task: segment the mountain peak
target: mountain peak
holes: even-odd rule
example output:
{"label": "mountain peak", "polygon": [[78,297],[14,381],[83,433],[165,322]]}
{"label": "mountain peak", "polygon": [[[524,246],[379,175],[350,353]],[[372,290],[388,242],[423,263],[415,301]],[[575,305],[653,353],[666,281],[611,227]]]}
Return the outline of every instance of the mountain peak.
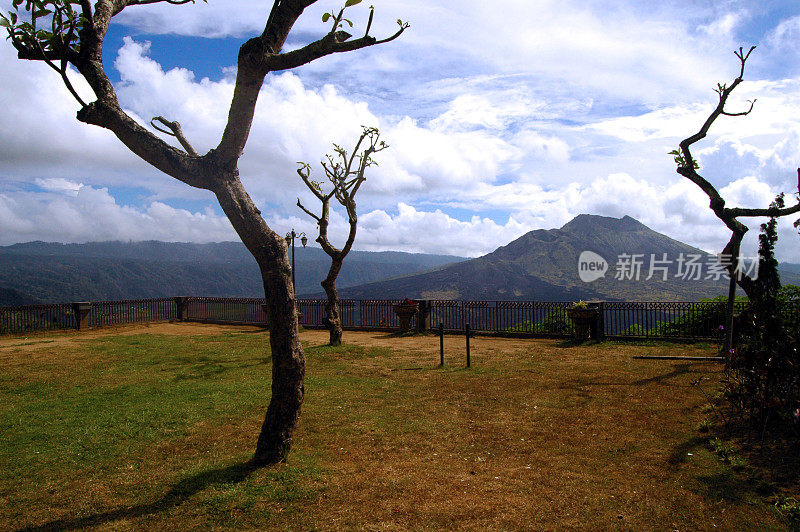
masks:
{"label": "mountain peak", "polygon": [[648,229],[645,225],[633,218],[627,215],[621,218],[608,217],[604,216],[588,214],[580,214],[562,227],[560,230],[571,233],[592,233],[598,231],[625,231],[623,232],[646,230]]}

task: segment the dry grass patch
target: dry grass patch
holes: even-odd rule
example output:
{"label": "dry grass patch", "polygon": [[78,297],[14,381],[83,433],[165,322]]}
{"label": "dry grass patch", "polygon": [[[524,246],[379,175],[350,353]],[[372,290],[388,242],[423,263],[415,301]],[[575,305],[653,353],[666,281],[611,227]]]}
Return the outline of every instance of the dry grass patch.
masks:
{"label": "dry grass patch", "polygon": [[0,345],[0,428],[11,440],[0,451],[0,524],[1,528],[50,527],[177,528],[406,529],[446,528],[493,529],[782,529],[781,517],[747,486],[735,485],[736,476],[697,435],[697,425],[707,416],[704,397],[690,383],[702,376],[709,391],[720,376],[719,366],[699,362],[632,360],[634,354],[708,355],[702,346],[605,344],[573,346],[557,341],[474,338],[472,369],[466,370],[463,337],[446,336],[447,366],[439,368],[438,337],[395,338],[382,333],[345,333],[346,346],[327,348],[325,331],[303,331],[307,360],[306,402],[289,463],[254,471],[246,466],[268,397],[269,371],[266,334],[255,329],[214,327],[211,334],[175,335],[181,324],[120,335],[70,336],[71,343],[37,343],[35,362],[27,363],[29,353]]}

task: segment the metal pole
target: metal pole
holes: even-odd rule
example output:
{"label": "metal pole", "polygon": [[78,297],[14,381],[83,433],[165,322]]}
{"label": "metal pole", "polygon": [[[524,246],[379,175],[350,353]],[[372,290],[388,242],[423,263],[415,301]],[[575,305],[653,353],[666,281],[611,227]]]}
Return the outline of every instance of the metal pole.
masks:
{"label": "metal pole", "polygon": [[726,356],[729,356],[730,351],[733,347],[732,343],[733,341],[733,330],[735,306],[735,302],[737,283],[736,283],[735,275],[730,278],[729,291],[726,312],[727,323],[726,325],[724,349]]}
{"label": "metal pole", "polygon": [[739,273],[739,265],[740,241],[733,246],[731,261],[733,266],[731,273],[726,313],[727,323],[726,322],[727,329],[725,332],[725,342],[724,344],[725,356],[729,356],[731,348],[733,350],[733,330],[735,306],[735,299],[737,284],[736,277]]}
{"label": "metal pole", "polygon": [[466,339],[466,357],[467,355],[466,362],[467,368],[471,367],[470,350],[470,325],[466,323],[465,327]]}
{"label": "metal pole", "polygon": [[440,349],[440,366],[444,366],[444,335],[443,322],[440,322],[439,327]]}
{"label": "metal pole", "polygon": [[291,231],[292,256],[292,274],[293,290],[296,294],[295,271],[295,238],[296,234],[293,228]]}

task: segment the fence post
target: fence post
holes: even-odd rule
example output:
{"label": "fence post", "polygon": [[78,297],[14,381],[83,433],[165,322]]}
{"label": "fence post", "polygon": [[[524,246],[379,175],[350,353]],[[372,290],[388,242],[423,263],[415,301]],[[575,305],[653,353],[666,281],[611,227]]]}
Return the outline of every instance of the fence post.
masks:
{"label": "fence post", "polygon": [[176,308],[178,321],[183,321],[187,319],[187,308],[188,296],[178,296],[174,298]]}
{"label": "fence post", "polygon": [[72,302],[72,307],[75,317],[76,325],[76,329],[79,331],[88,327],[88,316],[92,306],[92,302]]}
{"label": "fence post", "polygon": [[417,333],[425,333],[431,329],[431,312],[432,302],[428,300],[415,300],[418,306],[417,321]]}
{"label": "fence post", "polygon": [[440,349],[440,366],[444,366],[444,331],[443,322],[440,322],[439,327]]}
{"label": "fence post", "polygon": [[590,324],[590,338],[593,340],[605,340],[604,304],[604,301],[593,301],[588,303],[588,308],[597,310],[597,314]]}
{"label": "fence post", "polygon": [[466,366],[468,369],[471,365],[470,348],[470,325],[466,323],[465,327],[466,345]]}

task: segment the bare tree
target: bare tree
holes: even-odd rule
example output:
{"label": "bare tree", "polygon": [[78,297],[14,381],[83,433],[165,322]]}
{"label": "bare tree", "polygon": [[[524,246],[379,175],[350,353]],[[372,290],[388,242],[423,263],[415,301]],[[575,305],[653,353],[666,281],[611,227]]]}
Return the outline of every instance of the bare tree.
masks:
{"label": "bare tree", "polygon": [[727,207],[726,202],[713,185],[698,173],[699,166],[690,152],[693,145],[705,138],[714,122],[721,116],[735,117],[748,115],[754,108],[755,100],[749,102],[749,109],[738,112],[730,112],[726,110],[726,103],[731,94],[743,80],[746,62],[755,48],[753,45],[746,54],[741,47],[735,53],[740,63],[740,73],[730,85],[720,83],[715,90],[719,97],[718,103],[698,132],[680,142],[679,149],[671,152],[678,166],[676,172],[692,181],[709,197],[711,211],[731,230],[731,238],[722,251],[723,263],[729,273],[731,281],[728,303],[728,338],[726,343],[729,348],[733,324],[732,320],[736,283],[740,286],[751,300],[755,300],[759,289],[757,280],[745,274],[740,264],[740,250],[742,240],[749,228],[737,218],[762,217],[779,217],[788,216],[800,212],[800,168],[798,168],[798,203],[790,207],[749,208]]}
{"label": "bare tree", "polygon": [[[262,34],[245,41],[239,49],[237,74],[227,122],[218,145],[203,155],[197,153],[176,121],[156,116],[151,123],[157,131],[175,137],[183,149],[170,145],[122,110],[114,87],[104,69],[102,60],[103,42],[113,17],[127,9],[155,3],[186,4],[195,0],[96,0],[93,5],[90,0],[13,0],[14,11],[0,19],[21,59],[42,61],[58,72],[67,88],[81,106],[76,118],[81,122],[110,130],[132,152],[162,172],[191,186],[213,192],[238,235],[257,261],[262,275],[271,325],[270,343],[272,355],[272,393],[253,458],[255,464],[273,463],[286,459],[304,396],[305,358],[299,342],[295,298],[285,240],[268,226],[240,181],[238,163],[248,139],[261,87],[268,73],[294,68],[331,54],[351,51],[395,40],[409,25],[399,20],[399,30],[381,41],[369,35],[374,13],[371,7],[364,35],[354,39],[342,28],[353,23],[343,17],[345,9],[362,0],[346,0],[340,11],[325,14],[322,21],[331,23],[329,31],[319,39],[299,48],[283,52],[283,46],[296,21],[315,0],[274,0]],[[86,103],[71,84],[71,65],[87,81],[95,100]]]}
{"label": "bare tree", "polygon": [[[335,156],[328,154],[321,164],[333,188],[327,193],[323,192],[321,183],[310,180],[311,168],[308,163],[300,163],[297,173],[306,185],[321,203],[321,213],[319,217],[303,206],[298,197],[297,206],[318,222],[319,234],[316,240],[332,260],[327,276],[321,283],[327,297],[326,320],[330,333],[329,343],[333,346],[340,345],[343,333],[339,310],[339,298],[335,283],[344,261],[354,242],[357,230],[357,217],[355,196],[365,179],[365,169],[377,164],[370,156],[389,147],[383,141],[379,141],[380,134],[377,128],[365,127],[350,156],[345,150],[334,143]],[[349,226],[349,232],[344,246],[339,250],[331,244],[328,235],[330,204],[331,198],[335,198],[346,210]],[[367,146],[359,152],[365,141]]]}

